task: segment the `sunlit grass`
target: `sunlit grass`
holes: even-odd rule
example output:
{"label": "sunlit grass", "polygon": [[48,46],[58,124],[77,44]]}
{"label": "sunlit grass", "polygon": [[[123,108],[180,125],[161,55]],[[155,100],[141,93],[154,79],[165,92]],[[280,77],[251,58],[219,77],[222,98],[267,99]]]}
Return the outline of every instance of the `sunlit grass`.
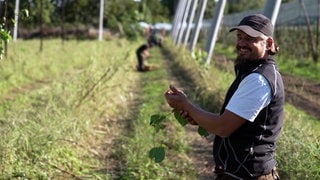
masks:
{"label": "sunlit grass", "polygon": [[282,56],[281,56],[277,59],[279,59],[279,67],[281,71],[281,72],[303,78],[312,80],[316,82],[320,82],[320,62],[316,63],[314,62],[310,59],[292,59]]}
{"label": "sunlit grass", "polygon": [[[162,58],[159,49],[153,48],[151,51],[151,56],[148,63],[157,64],[160,68],[153,71],[141,74],[142,81],[141,98],[142,103],[139,107],[139,110],[136,119],[133,123],[133,132],[131,132],[131,138],[127,139],[124,147],[122,153],[127,159],[127,168],[125,177],[129,179],[136,178],[138,177],[144,179],[156,179],[160,177],[164,179],[179,179],[188,177],[190,178],[196,176],[189,164],[188,159],[183,158],[186,151],[186,145],[182,138],[184,135],[182,128],[176,121],[172,119],[170,114],[171,110],[166,106],[164,106],[165,102],[163,94],[168,87],[169,83],[165,68],[163,68]],[[150,124],[150,117],[155,114],[160,114],[165,115],[169,118],[166,124],[168,128],[155,134],[155,130]],[[162,146],[165,147],[166,155],[165,160],[159,164],[154,162],[148,156],[149,151],[152,147]]]}
{"label": "sunlit grass", "polygon": [[[0,62],[0,131],[2,135],[0,141],[0,176],[5,179],[20,178],[24,179],[79,178],[107,179],[118,178],[136,178],[155,179],[162,177],[173,179],[196,177],[197,172],[193,171],[186,153],[189,149],[188,141],[183,128],[172,119],[168,119],[168,131],[157,134],[156,141],[153,137],[154,130],[149,123],[151,115],[160,113],[169,114],[170,108],[166,105],[163,95],[169,84],[174,82],[163,67],[159,48],[153,49],[149,62],[158,64],[160,69],[147,73],[137,73],[134,68],[136,63],[135,50],[140,44],[136,42],[131,42],[121,39],[117,39],[105,42],[87,41],[66,41],[62,47],[61,40],[45,40],[43,52],[38,52],[39,41],[19,41],[9,46],[9,57]],[[319,178],[319,139],[319,124],[309,116],[286,104],[286,112],[285,121],[276,156],[281,174],[286,177]],[[223,101],[225,92],[235,76],[231,73],[226,73],[211,66],[206,66],[192,59],[188,51],[177,47],[169,43],[165,52],[176,72],[184,78],[189,77],[188,82],[192,86],[187,93],[197,103],[210,111],[218,112]],[[148,157],[148,151],[155,145],[165,145],[167,154],[165,161],[161,164],[154,163]],[[105,167],[111,163],[108,158],[113,158],[121,164],[117,172],[109,171]],[[188,71],[187,77],[182,75]]]}
{"label": "sunlit grass", "polygon": [[[11,52],[9,58],[1,62],[1,77],[9,77],[1,81],[0,131],[3,135],[0,141],[1,156],[0,167],[1,178],[9,179],[15,177],[34,179],[47,179],[61,177],[108,177],[108,174],[96,175],[92,169],[103,168],[105,161],[100,159],[102,146],[98,146],[109,131],[107,127],[102,127],[108,119],[118,114],[123,114],[118,117],[124,117],[127,110],[122,111],[123,103],[131,98],[128,92],[135,81],[136,76],[125,76],[135,59],[134,54],[130,53],[135,44],[131,44],[126,40],[98,43],[94,41],[66,41],[62,47],[59,40],[44,41],[44,50],[40,53],[36,47],[38,41],[19,41],[8,48]],[[101,134],[96,127],[107,129]],[[107,46],[111,46],[115,49],[111,52]],[[114,129],[116,135],[118,130]]]}
{"label": "sunlit grass", "polygon": [[320,177],[320,173],[319,169],[320,165],[320,122],[314,118],[301,111],[298,110],[291,105],[285,105],[285,119],[282,131],[281,136],[278,143],[278,148],[276,152],[276,158],[279,164],[280,172],[284,174],[286,179],[317,179]]}

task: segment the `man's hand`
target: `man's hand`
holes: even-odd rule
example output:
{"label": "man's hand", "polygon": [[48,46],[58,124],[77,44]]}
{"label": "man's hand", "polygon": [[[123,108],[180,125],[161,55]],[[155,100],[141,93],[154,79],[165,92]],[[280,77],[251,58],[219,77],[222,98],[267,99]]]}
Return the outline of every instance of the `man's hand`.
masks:
{"label": "man's hand", "polygon": [[181,117],[188,121],[189,124],[194,125],[198,125],[198,123],[190,116],[189,115],[186,111],[181,110],[180,113]]}
{"label": "man's hand", "polygon": [[178,89],[171,85],[170,84],[169,91],[168,89],[165,93],[165,97],[167,101],[167,102],[171,107],[180,111],[180,110],[184,110],[184,106],[188,103],[188,100],[184,92],[183,91]]}
{"label": "man's hand", "polygon": [[184,108],[189,102],[187,97],[183,91],[174,87],[171,84],[169,90],[166,91],[165,96],[168,103],[171,107],[178,110],[182,118],[183,118],[188,121],[188,123],[192,124],[193,125],[198,125],[198,124],[188,113]]}
{"label": "man's hand", "polygon": [[146,57],[150,56],[150,54],[148,50],[144,50],[146,51],[143,51],[143,56]]}

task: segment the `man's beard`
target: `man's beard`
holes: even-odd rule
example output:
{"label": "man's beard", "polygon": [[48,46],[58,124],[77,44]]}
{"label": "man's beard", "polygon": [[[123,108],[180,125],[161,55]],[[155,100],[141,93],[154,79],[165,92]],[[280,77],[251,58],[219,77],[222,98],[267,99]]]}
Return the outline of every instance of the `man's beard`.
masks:
{"label": "man's beard", "polygon": [[237,58],[236,58],[234,63],[235,65],[239,65],[244,64],[250,61],[250,59],[237,56]]}
{"label": "man's beard", "polygon": [[[244,54],[242,53],[238,53],[236,58],[235,61],[235,65],[241,65],[246,63],[252,60],[249,58],[248,57],[248,53],[251,53],[251,49],[247,47],[243,46],[236,45],[238,46],[236,47],[237,51],[240,51],[241,49],[245,49],[248,51]],[[239,55],[240,54],[242,55]]]}

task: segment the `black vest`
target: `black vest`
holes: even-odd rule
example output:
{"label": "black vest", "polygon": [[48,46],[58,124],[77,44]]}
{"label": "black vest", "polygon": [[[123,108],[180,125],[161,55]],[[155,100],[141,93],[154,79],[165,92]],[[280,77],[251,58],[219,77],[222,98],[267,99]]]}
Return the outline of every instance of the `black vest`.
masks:
{"label": "black vest", "polygon": [[226,95],[225,101],[223,105],[220,114],[224,112],[226,106],[241,82],[246,76],[252,73],[258,73],[264,76],[268,81],[272,91],[272,99],[269,105],[260,111],[254,122],[246,122],[230,136],[226,138],[222,138],[217,135],[215,138],[213,151],[216,165],[216,172],[227,172],[243,178],[257,177],[258,176],[269,173],[276,164],[274,158],[275,144],[281,129],[283,120],[284,91],[283,82],[280,74],[276,68],[275,61],[271,58],[266,59],[261,59],[257,61],[235,66],[236,78],[230,87]]}

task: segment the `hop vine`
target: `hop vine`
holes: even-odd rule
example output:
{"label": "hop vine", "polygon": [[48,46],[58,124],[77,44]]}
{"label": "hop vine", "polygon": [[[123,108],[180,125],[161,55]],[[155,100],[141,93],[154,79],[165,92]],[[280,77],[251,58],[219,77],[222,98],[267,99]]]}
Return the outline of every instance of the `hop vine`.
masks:
{"label": "hop vine", "polygon": [[[166,127],[164,123],[166,119],[167,119],[172,113],[174,117],[178,122],[181,126],[184,126],[188,124],[188,123],[180,114],[177,110],[173,109],[171,112],[166,115],[156,114],[152,115],[150,118],[150,125],[154,127],[154,133],[153,138],[155,139],[156,136],[158,132],[165,129]],[[154,162],[158,163],[162,162],[165,158],[165,146],[163,145],[159,146],[155,146],[150,150],[149,151],[149,158],[153,160]],[[209,135],[209,133],[203,128],[199,126],[198,129],[198,134],[201,136],[205,137]]]}

